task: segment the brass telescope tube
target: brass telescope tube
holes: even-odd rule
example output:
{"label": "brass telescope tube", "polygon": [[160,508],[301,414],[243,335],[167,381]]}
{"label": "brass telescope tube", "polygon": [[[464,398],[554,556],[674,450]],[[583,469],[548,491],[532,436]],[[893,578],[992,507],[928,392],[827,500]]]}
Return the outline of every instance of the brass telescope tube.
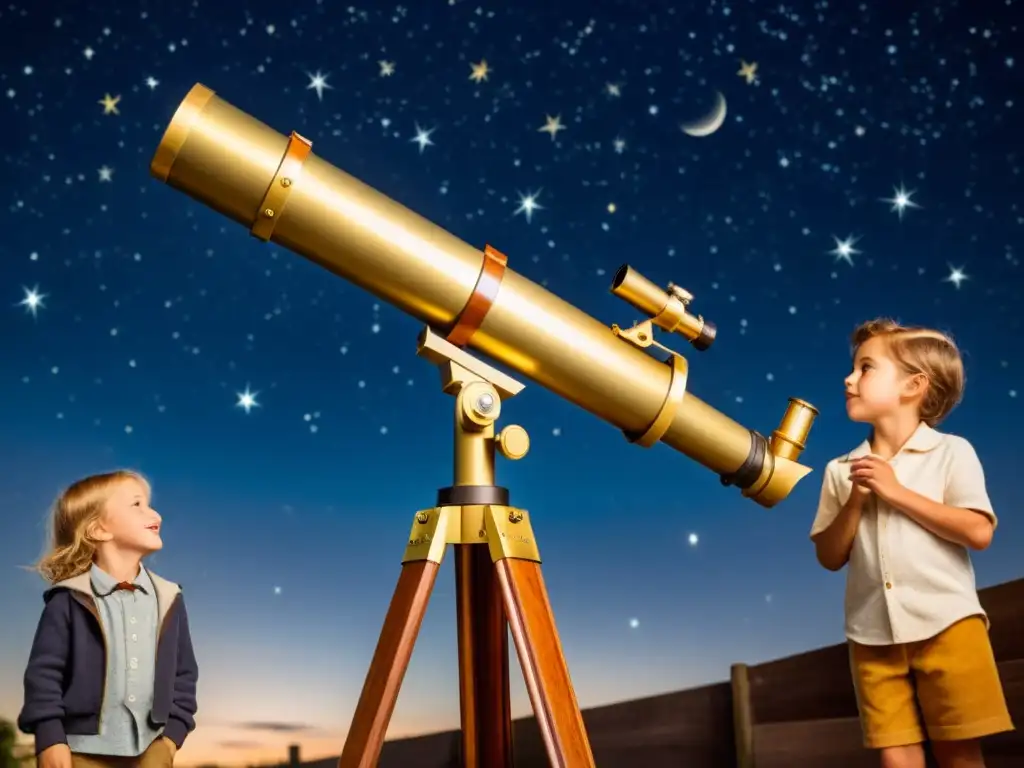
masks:
{"label": "brass telescope tube", "polygon": [[[451,328],[475,294],[483,269],[484,253],[310,152],[304,138],[284,136],[223,100],[202,84],[196,84],[178,107],[154,155],[150,172],[157,178],[250,229],[254,235],[286,247],[436,329]],[[629,434],[644,433],[661,413],[673,379],[673,368],[618,337],[611,329],[511,269],[505,269],[491,304],[467,344]],[[724,477],[742,470],[744,493],[766,508],[784,499],[809,469],[795,462],[807,432],[783,441],[788,455],[776,457],[770,444],[759,446],[749,430],[687,392],[676,408],[660,440]],[[807,421],[788,414],[779,430]],[[807,405],[791,399],[790,411]]]}

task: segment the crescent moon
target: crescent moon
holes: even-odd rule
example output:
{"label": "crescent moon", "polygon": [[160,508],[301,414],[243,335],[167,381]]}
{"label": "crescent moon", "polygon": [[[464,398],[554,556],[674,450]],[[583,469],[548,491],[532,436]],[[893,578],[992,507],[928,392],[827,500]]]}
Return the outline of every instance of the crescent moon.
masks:
{"label": "crescent moon", "polygon": [[716,132],[724,123],[727,113],[727,101],[721,92],[716,91],[715,103],[711,111],[701,119],[681,125],[681,129],[688,135],[694,137],[706,137]]}

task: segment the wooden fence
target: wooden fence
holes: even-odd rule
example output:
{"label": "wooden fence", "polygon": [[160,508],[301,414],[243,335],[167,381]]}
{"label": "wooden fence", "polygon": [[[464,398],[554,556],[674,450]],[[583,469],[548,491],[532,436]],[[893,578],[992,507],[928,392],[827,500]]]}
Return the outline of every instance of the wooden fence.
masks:
{"label": "wooden fence", "polygon": [[[734,665],[732,672],[737,768],[788,768],[793,765],[838,768],[876,768],[877,755],[863,748],[854,692],[849,670],[847,646],[842,644],[752,667]],[[1013,720],[1024,729],[1024,578],[980,591],[981,601],[991,620],[991,640]],[[1017,731],[985,739],[987,768],[1009,768],[1024,765],[1024,733]]]}
{"label": "wooden fence", "polygon": [[[586,710],[583,714],[598,768],[658,768],[683,765],[694,768],[877,768],[877,755],[863,747],[845,643],[754,666],[734,664],[729,682]],[[981,601],[992,622],[991,639],[1013,720],[1024,731],[1024,578],[980,591]],[[458,730],[386,742],[379,768],[458,768],[460,747]],[[533,717],[514,721],[516,768],[546,768],[549,764]],[[1024,765],[1024,733],[1017,731],[984,740],[987,768],[1019,768]],[[337,757],[303,764],[307,768],[334,768]],[[293,768],[299,763],[297,751],[291,755]]]}

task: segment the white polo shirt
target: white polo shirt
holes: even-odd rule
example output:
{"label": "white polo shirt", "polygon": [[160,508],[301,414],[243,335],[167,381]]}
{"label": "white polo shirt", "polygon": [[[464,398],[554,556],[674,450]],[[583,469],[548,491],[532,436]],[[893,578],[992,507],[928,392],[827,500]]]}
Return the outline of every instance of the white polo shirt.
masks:
{"label": "white polo shirt", "polygon": [[[985,614],[978,599],[973,568],[966,547],[942,539],[872,494],[866,500],[848,562],[845,604],[845,629],[847,638],[863,645],[885,645],[930,639],[963,617]],[[889,461],[900,484],[933,500],[950,506],[978,510],[997,522],[986,489],[982,466],[971,444],[962,437],[941,433],[922,422],[898,453]],[[812,537],[825,530],[834,521],[851,494],[850,463],[871,453],[868,440],[846,455],[832,460],[826,467],[818,510],[811,531]]]}

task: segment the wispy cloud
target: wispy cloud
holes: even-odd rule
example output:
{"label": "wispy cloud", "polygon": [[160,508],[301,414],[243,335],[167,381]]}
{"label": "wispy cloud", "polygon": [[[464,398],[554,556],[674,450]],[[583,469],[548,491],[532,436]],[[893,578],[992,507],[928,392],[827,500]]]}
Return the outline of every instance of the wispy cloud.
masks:
{"label": "wispy cloud", "polygon": [[264,746],[262,742],[255,741],[235,740],[226,740],[218,742],[220,746],[230,749],[254,749]]}
{"label": "wispy cloud", "polygon": [[246,722],[235,723],[234,727],[244,730],[273,732],[278,733],[289,733],[315,731],[316,727],[308,724],[298,723],[274,722],[252,721]]}

